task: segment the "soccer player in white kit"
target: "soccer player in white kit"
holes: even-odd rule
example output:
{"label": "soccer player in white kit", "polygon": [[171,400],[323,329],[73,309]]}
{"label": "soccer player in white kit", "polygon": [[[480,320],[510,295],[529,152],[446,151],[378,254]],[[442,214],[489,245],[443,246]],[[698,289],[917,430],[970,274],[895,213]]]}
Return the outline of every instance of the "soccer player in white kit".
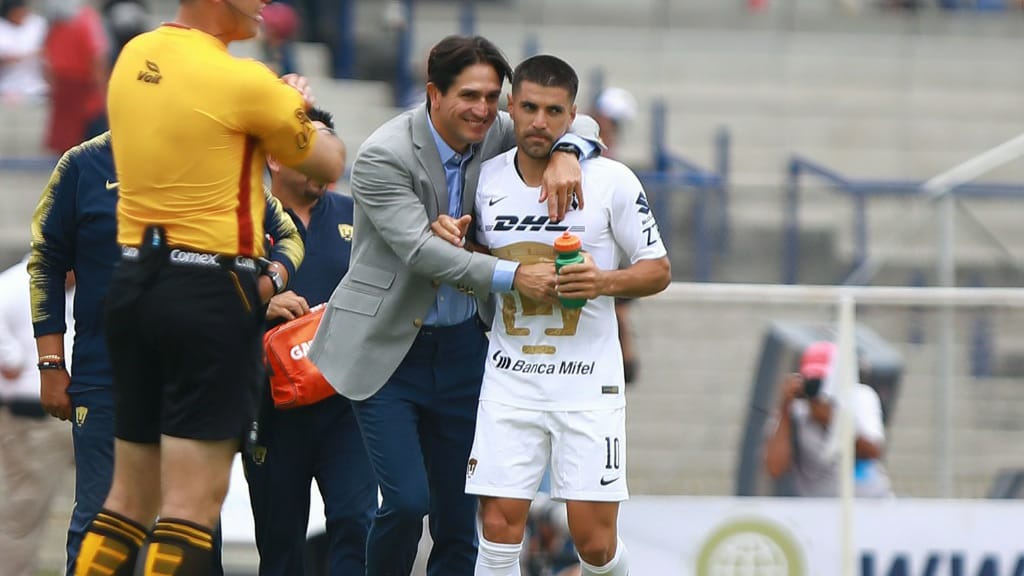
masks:
{"label": "soccer player in white kit", "polygon": [[[639,180],[624,164],[600,157],[582,163],[585,204],[569,211],[563,222],[550,222],[545,205],[538,203],[541,176],[554,142],[567,131],[576,116],[577,75],[566,62],[545,54],[524,60],[514,71],[508,108],[515,125],[517,148],[482,164],[475,207],[476,241],[495,255],[526,264],[554,260],[553,241],[566,231],[581,237],[586,262],[562,267],[555,288],[559,297],[588,299],[583,308],[564,308],[557,303],[526,300],[517,293],[498,294],[472,450],[468,464],[466,492],[480,496],[481,531],[476,576],[520,575],[519,559],[529,508],[548,463],[552,471],[552,498],[567,502],[569,528],[581,560],[581,574],[628,575],[627,551],[617,535],[618,503],[627,499],[624,378],[614,307],[614,297],[642,297],[662,291],[670,281],[670,265],[653,216]],[[433,225],[434,232],[454,242],[460,241],[471,220],[465,215],[459,220],[443,218]],[[625,253],[632,265],[619,271],[617,264]]]}

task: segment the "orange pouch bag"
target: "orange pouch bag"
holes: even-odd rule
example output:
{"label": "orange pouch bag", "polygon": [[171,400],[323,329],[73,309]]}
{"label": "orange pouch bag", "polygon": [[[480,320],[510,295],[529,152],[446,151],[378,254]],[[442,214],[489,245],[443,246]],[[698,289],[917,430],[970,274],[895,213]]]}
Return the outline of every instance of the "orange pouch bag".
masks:
{"label": "orange pouch bag", "polygon": [[337,393],[307,356],[308,351],[324,313],[325,305],[314,307],[310,313],[282,324],[266,332],[263,339],[272,399],[277,409],[288,409],[313,404]]}

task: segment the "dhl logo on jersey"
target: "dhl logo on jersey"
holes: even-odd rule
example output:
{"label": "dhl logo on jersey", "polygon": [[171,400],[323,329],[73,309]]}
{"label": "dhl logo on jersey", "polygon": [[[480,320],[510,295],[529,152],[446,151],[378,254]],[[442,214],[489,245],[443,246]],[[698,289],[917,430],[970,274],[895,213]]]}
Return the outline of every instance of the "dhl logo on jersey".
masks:
{"label": "dhl logo on jersey", "polygon": [[514,231],[522,232],[525,231],[539,231],[562,232],[566,231],[577,232],[584,232],[586,227],[581,225],[571,226],[553,221],[547,215],[527,216],[520,217],[513,215],[499,215],[494,218],[494,223],[486,226],[486,230],[499,232]]}

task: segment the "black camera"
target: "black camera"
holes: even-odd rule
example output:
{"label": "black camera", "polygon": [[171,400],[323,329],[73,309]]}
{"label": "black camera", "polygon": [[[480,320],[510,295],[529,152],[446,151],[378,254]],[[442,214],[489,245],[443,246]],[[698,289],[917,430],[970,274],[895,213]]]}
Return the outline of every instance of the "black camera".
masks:
{"label": "black camera", "polygon": [[803,388],[799,395],[801,398],[813,399],[817,397],[821,390],[822,382],[822,378],[805,378],[803,381]]}

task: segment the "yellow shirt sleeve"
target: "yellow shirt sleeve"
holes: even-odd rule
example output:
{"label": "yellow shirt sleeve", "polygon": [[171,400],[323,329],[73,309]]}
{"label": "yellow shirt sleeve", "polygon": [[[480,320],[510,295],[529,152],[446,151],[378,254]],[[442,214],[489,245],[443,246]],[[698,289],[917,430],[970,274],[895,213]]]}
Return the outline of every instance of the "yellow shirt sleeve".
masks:
{"label": "yellow shirt sleeve", "polygon": [[318,133],[306,114],[301,94],[278,78],[262,64],[257,62],[248,62],[246,87],[241,96],[243,103],[238,108],[238,122],[241,130],[259,139],[262,149],[271,154],[284,165],[292,167],[299,164],[309,156]]}

